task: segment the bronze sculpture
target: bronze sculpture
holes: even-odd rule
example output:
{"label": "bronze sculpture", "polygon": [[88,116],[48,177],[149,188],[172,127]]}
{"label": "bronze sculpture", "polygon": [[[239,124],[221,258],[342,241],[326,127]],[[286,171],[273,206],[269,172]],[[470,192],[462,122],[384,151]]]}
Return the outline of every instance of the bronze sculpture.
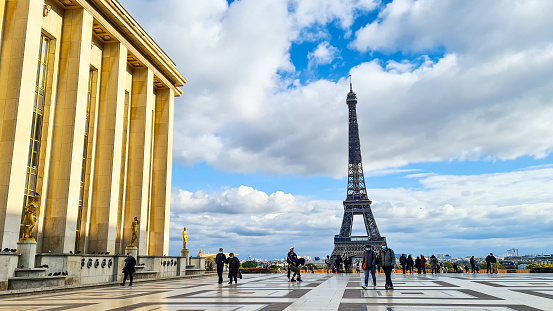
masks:
{"label": "bronze sculpture", "polygon": [[138,226],[140,223],[140,222],[137,217],[134,217],[134,221],[132,222],[131,231],[131,244],[128,246],[135,246],[134,243],[136,240],[138,236]]}
{"label": "bronze sculpture", "polygon": [[36,224],[36,218],[38,210],[38,207],[40,203],[40,194],[36,193],[32,200],[24,208],[24,217],[21,225],[22,229],[22,236],[21,240],[36,240],[32,236],[32,232]]}
{"label": "bronze sculpture", "polygon": [[187,241],[187,234],[186,227],[184,227],[183,234],[183,249],[186,249]]}

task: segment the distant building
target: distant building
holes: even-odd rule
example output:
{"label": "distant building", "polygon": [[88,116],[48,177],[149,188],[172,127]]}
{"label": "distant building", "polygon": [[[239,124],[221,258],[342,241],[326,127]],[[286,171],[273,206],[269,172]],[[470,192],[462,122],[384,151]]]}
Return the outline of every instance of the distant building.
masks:
{"label": "distant building", "polygon": [[519,256],[519,254],[518,249],[513,248],[508,250],[507,251],[505,257],[508,257]]}

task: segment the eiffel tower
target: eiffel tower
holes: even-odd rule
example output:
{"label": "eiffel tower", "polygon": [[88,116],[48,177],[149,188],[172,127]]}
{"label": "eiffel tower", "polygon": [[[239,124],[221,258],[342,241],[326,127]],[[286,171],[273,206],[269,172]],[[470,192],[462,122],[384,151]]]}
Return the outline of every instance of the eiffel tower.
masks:
{"label": "eiffel tower", "polygon": [[[372,200],[368,199],[363,170],[358,126],[356,110],[357,98],[356,93],[352,91],[351,74],[350,76],[350,90],[347,96],[346,102],[349,109],[349,154],[348,175],[347,198],[343,201],[344,213],[341,228],[339,234],[334,236],[334,249],[331,256],[331,261],[334,264],[337,257],[346,258],[344,257],[361,256],[366,245],[370,244],[375,252],[381,248],[381,244],[387,240],[381,236],[379,231],[371,209]],[[367,236],[351,236],[354,215],[363,215]]]}

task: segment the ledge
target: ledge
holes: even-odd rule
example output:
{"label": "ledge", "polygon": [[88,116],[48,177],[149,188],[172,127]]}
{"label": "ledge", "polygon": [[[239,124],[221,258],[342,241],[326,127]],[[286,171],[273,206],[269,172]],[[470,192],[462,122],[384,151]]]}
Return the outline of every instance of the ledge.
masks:
{"label": "ledge", "polygon": [[[68,291],[86,288],[113,287],[120,286],[120,281],[112,281],[114,282],[80,285],[72,285],[62,286],[43,288],[39,288],[20,290],[12,290],[0,291],[0,298],[24,296],[39,293],[52,293]],[[203,274],[187,275],[175,277],[170,277],[151,279],[141,279],[133,280],[133,283],[138,283],[159,282],[163,281],[183,279],[205,277],[212,277],[214,273],[207,273]]]}

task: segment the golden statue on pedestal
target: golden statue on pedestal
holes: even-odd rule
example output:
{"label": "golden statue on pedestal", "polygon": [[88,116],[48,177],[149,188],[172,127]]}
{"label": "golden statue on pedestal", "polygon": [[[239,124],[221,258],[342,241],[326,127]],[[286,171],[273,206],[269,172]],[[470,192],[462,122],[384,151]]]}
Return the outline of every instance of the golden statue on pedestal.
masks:
{"label": "golden statue on pedestal", "polygon": [[186,229],[187,231],[186,227],[184,227],[183,234],[183,249],[186,249],[187,241],[187,233]]}
{"label": "golden statue on pedestal", "polygon": [[129,246],[135,247],[134,243],[136,240],[138,236],[138,226],[140,223],[140,222],[137,217],[134,217],[134,221],[132,222],[131,231],[131,243]]}
{"label": "golden statue on pedestal", "polygon": [[36,218],[38,210],[38,207],[40,203],[40,194],[36,192],[31,202],[28,203],[24,208],[24,217],[21,225],[22,229],[22,235],[21,240],[36,240],[32,236],[32,232],[35,226],[36,222]]}

